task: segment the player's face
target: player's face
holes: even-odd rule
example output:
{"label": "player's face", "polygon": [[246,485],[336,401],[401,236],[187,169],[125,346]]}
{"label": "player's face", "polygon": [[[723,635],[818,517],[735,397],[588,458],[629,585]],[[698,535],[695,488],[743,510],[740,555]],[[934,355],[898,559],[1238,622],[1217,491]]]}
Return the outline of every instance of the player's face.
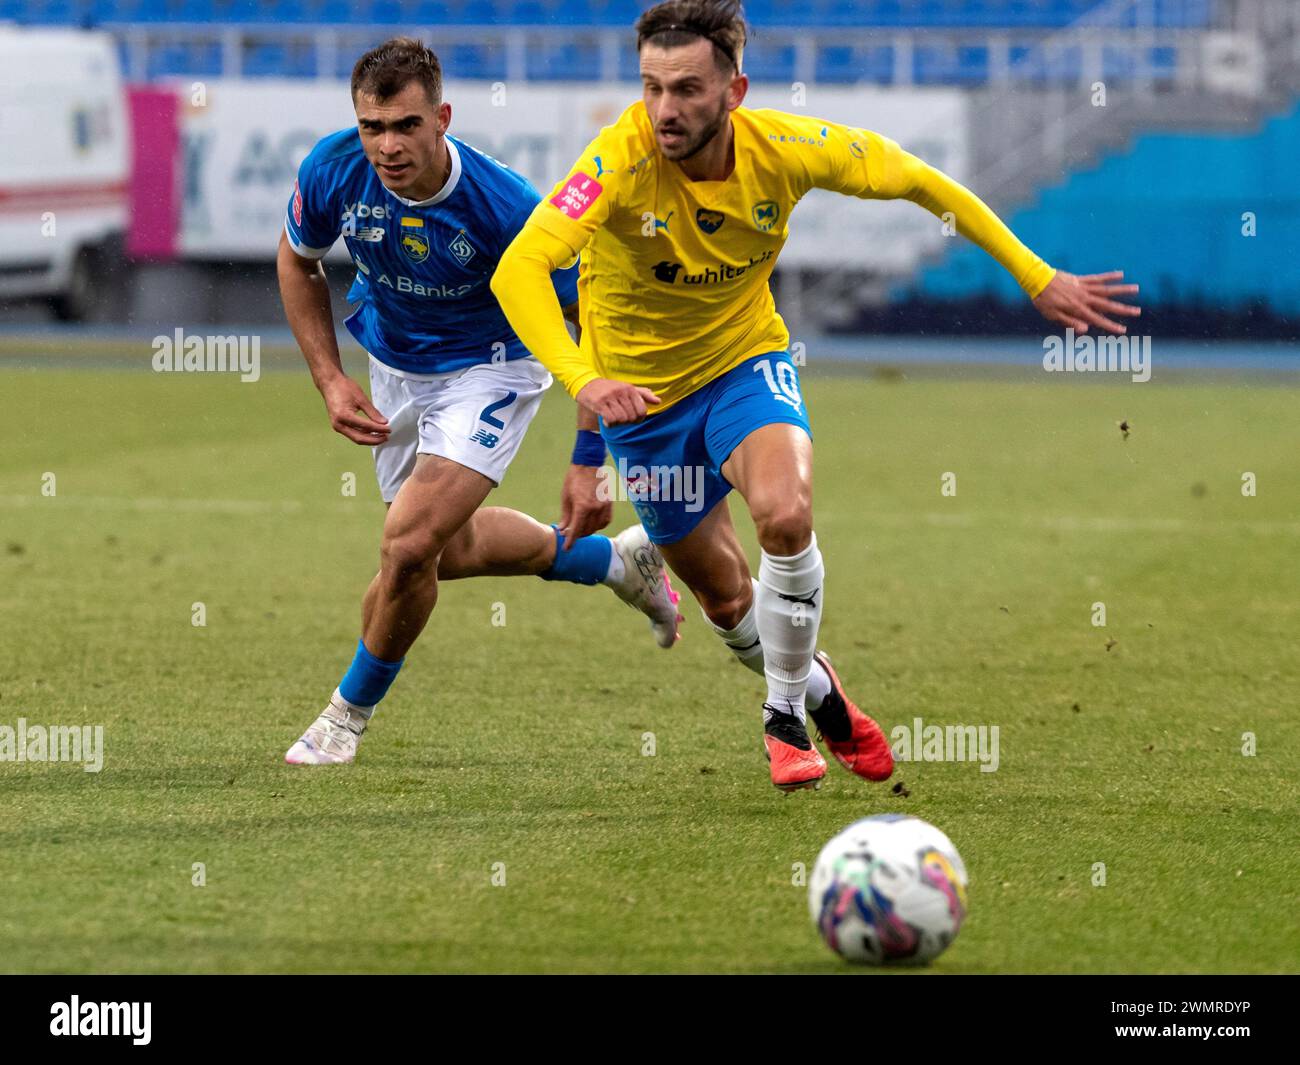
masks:
{"label": "player's face", "polygon": [[408,199],[424,199],[434,195],[439,177],[438,162],[441,157],[442,139],[449,124],[451,112],[450,105],[444,102],[438,105],[430,102],[424,89],[418,82],[411,81],[396,95],[382,100],[359,92],[354,102],[360,136],[365,153],[386,188]]}
{"label": "player's face", "polygon": [[647,44],[642,47],[640,61],[644,100],[660,150],[666,158],[676,161],[688,159],[710,143],[725,126],[731,111],[741,104],[748,82],[744,75],[724,73],[715,62],[712,43],[699,38],[690,44],[666,49]]}

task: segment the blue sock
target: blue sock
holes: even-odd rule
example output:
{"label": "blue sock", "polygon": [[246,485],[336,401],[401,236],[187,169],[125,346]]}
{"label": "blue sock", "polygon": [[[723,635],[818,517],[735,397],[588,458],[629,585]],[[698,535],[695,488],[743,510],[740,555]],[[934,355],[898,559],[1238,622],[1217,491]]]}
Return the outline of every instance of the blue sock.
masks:
{"label": "blue sock", "polygon": [[545,580],[561,580],[586,585],[594,585],[603,581],[608,572],[613,549],[611,540],[605,536],[597,534],[583,537],[574,542],[568,551],[564,551],[564,538],[556,528],[556,555],[551,568],[538,575]]}
{"label": "blue sock", "polygon": [[358,706],[367,707],[374,706],[384,697],[403,664],[404,659],[394,662],[378,659],[367,650],[363,641],[359,640],[355,656],[351,665],[339,685],[340,694],[345,700]]}

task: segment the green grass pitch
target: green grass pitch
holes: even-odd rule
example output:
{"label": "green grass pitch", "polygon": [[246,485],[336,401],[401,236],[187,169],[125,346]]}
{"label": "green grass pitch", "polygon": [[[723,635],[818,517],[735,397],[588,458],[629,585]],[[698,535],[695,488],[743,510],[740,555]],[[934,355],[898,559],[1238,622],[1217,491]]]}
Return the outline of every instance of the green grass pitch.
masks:
{"label": "green grass pitch", "polygon": [[[1295,912],[1300,749],[1300,390],[1287,380],[1158,380],[1139,386],[1033,372],[904,378],[810,367],[804,376],[816,433],[815,522],[829,573],[822,640],[858,701],[889,730],[913,722],[999,726],[1000,768],[983,774],[975,762],[900,762],[906,795],[852,778],[832,763],[824,789],[783,798],[771,787],[761,749],[758,681],[729,659],[692,604],[677,648],[656,650],[641,619],[606,592],[519,578],[451,583],[350,769],[287,768],[282,753],[322,707],[356,644],[360,596],[376,565],[381,514],[369,454],[332,433],[305,373],[268,372],[253,385],[210,374],[151,374],[145,349],[125,368],[80,369],[9,358],[0,367],[9,416],[0,455],[0,724],[102,724],[106,738],[102,773],[67,764],[0,762],[0,966],[18,972],[644,971],[827,973],[853,971],[822,946],[808,920],[799,871],[837,829],[865,814],[899,810],[931,820],[955,840],[971,875],[968,923],[930,972],[1270,972],[1295,970],[1300,941]],[[553,521],[571,436],[572,406],[554,389],[496,501]],[[942,474],[956,474],[956,495],[941,495]],[[356,474],[357,496],[342,495],[344,474]],[[733,508],[756,562],[748,520]]]}

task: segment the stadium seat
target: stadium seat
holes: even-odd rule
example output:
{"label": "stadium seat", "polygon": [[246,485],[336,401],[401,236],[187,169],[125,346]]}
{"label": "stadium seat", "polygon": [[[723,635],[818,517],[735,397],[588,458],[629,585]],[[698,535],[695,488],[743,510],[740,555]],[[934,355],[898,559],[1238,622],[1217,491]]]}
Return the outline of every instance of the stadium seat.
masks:
{"label": "stadium seat", "polygon": [[634,0],[588,0],[591,5],[589,12],[592,24],[619,27],[630,28],[642,13],[643,7]]}
{"label": "stadium seat", "polygon": [[434,27],[449,24],[452,20],[452,9],[450,4],[444,0],[417,0],[405,9],[406,21],[422,26]]}
{"label": "stadium seat", "polygon": [[398,25],[405,21],[405,14],[401,0],[371,0],[360,5],[363,9],[366,22],[381,25]]}
{"label": "stadium seat", "polygon": [[195,76],[215,77],[221,73],[222,59],[220,45],[214,42],[177,45],[169,44],[151,49],[148,58],[148,73],[150,77]]}
{"label": "stadium seat", "polygon": [[790,83],[794,78],[795,52],[794,46],[769,45],[756,40],[746,48],[743,64],[746,72],[751,79],[757,81],[774,81]]}
{"label": "stadium seat", "polygon": [[506,76],[506,61],[502,48],[476,44],[454,44],[451,48],[439,53],[452,77],[470,79],[499,80]]}
{"label": "stadium seat", "polygon": [[[27,10],[31,15],[31,21],[39,24],[64,26],[77,24],[81,17],[81,5],[70,0],[44,0],[44,2],[28,6]],[[0,14],[0,19],[7,16]]]}
{"label": "stadium seat", "polygon": [[200,23],[214,21],[213,0],[180,0],[172,7],[173,21]]}
{"label": "stadium seat", "polygon": [[866,82],[881,84],[890,84],[894,77],[894,52],[891,46],[876,46],[863,49],[852,46],[832,45],[819,50],[816,61],[815,78],[819,82],[847,84]]}
{"label": "stadium seat", "polygon": [[584,42],[566,42],[532,50],[528,56],[527,65],[528,77],[533,80],[561,80],[584,81],[597,80],[600,72],[600,49],[594,41],[589,40]]}

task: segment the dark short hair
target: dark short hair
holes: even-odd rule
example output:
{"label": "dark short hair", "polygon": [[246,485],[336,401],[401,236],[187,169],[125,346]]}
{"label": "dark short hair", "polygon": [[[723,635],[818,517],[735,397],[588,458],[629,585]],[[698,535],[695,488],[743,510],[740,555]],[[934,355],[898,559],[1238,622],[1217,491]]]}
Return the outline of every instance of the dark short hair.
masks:
{"label": "dark short hair", "polygon": [[739,72],[742,49],[747,39],[747,28],[741,3],[736,0],[667,0],[643,12],[636,24],[638,54],[646,42],[665,48],[687,45],[700,38],[710,40],[719,70]]}
{"label": "dark short hair", "polygon": [[435,53],[420,41],[407,37],[396,37],[387,41],[361,56],[353,68],[351,79],[351,94],[354,102],[359,92],[382,100],[389,99],[402,91],[410,82],[415,81],[422,85],[430,102],[437,107],[442,101],[442,73],[440,63]]}

